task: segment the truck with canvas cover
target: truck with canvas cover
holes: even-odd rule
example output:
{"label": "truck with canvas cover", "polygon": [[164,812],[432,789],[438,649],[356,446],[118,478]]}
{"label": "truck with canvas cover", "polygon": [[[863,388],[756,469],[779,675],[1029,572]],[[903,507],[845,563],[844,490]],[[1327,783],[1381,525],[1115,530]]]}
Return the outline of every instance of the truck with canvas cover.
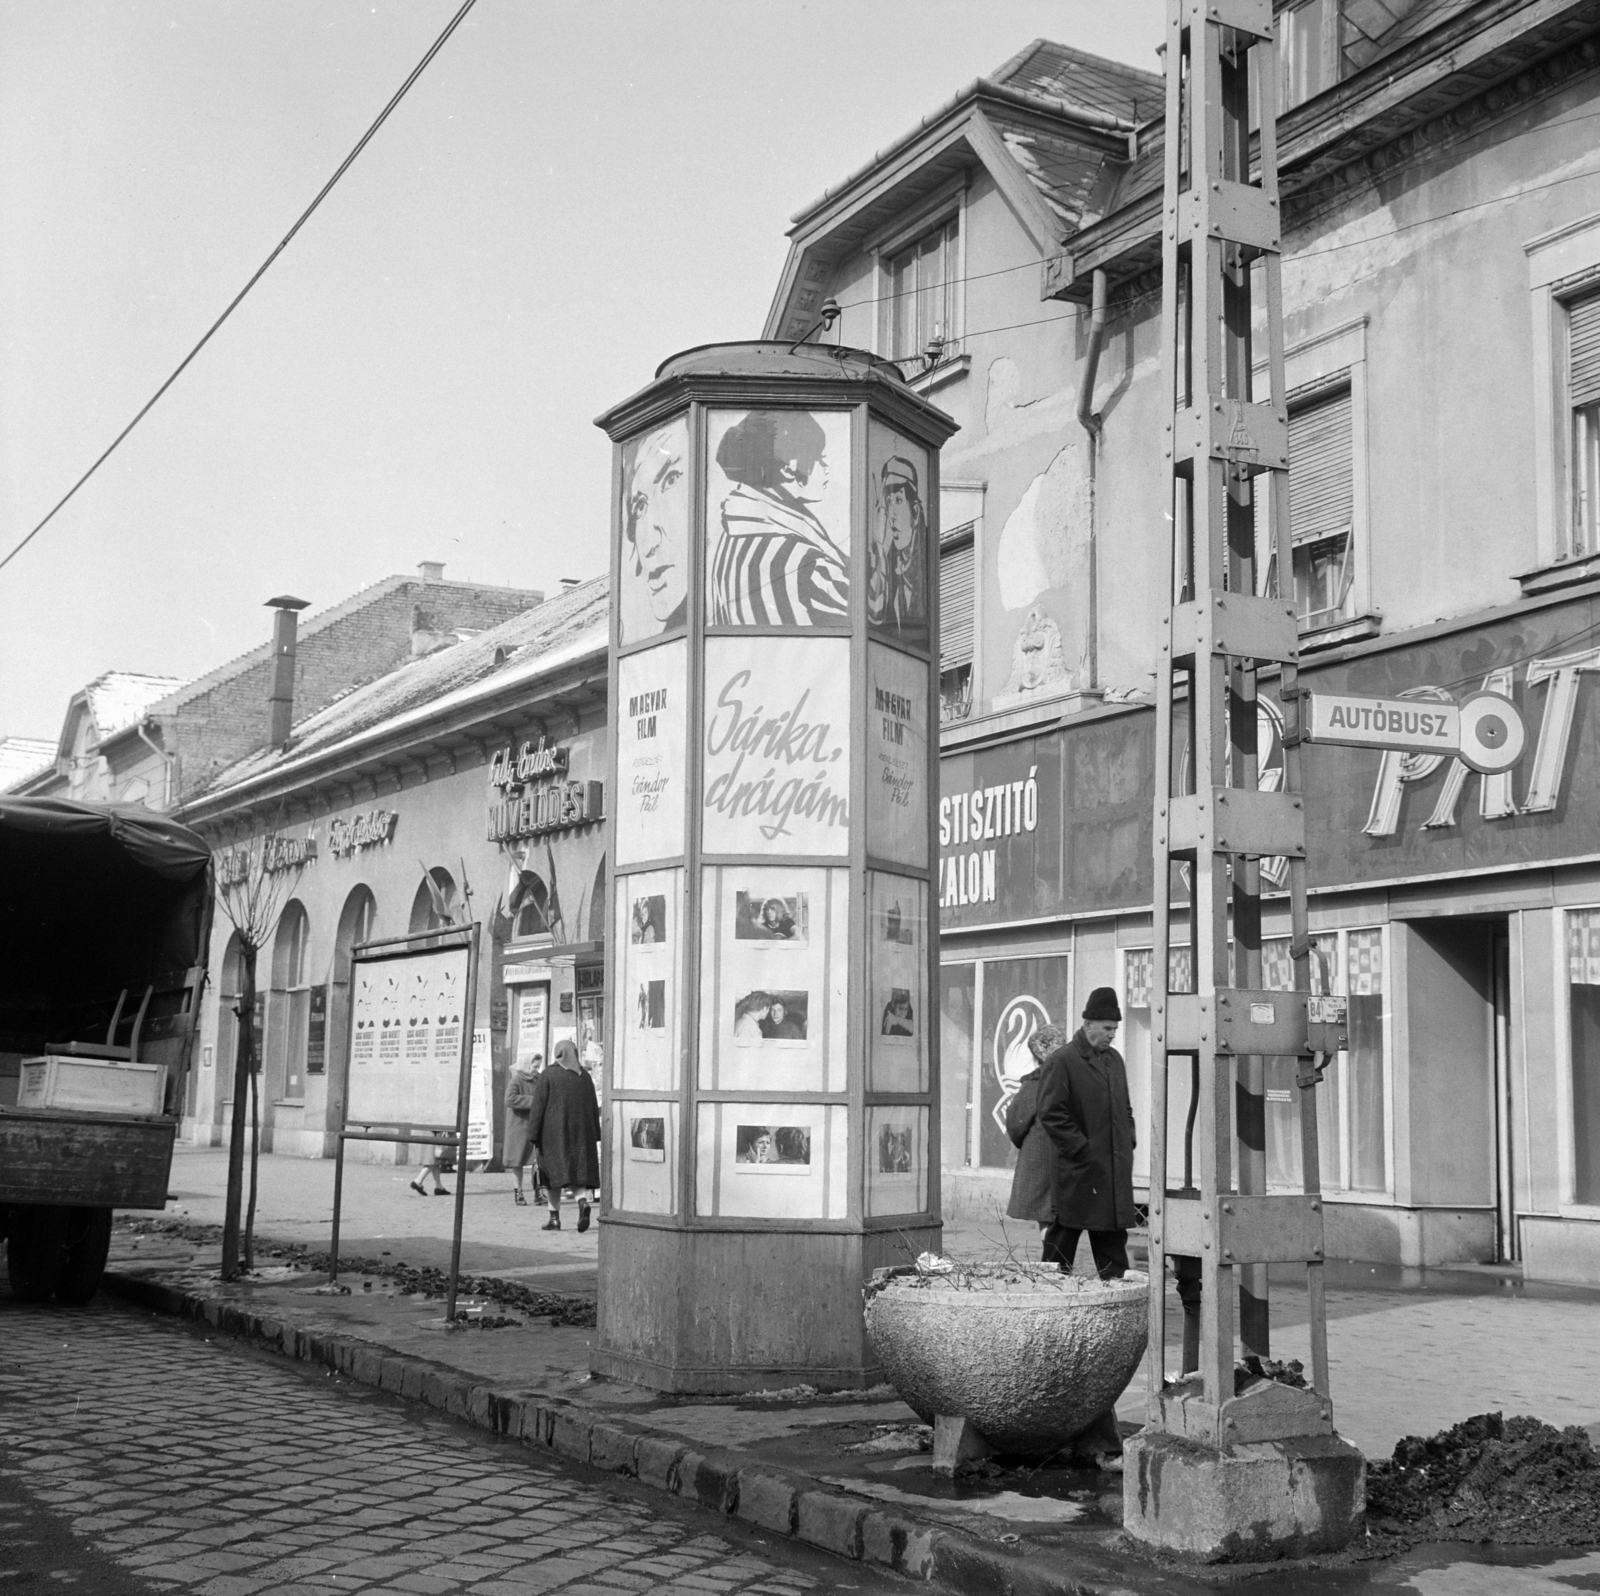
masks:
{"label": "truck with canvas cover", "polygon": [[212,857],[205,843],[184,825],[134,806],[83,803],[57,798],[0,798],[0,1223],[13,1295],[22,1300],[84,1302],[94,1293],[106,1263],[113,1207],[161,1209],[166,1202],[173,1147],[184,1100],[205,972],[213,899]]}

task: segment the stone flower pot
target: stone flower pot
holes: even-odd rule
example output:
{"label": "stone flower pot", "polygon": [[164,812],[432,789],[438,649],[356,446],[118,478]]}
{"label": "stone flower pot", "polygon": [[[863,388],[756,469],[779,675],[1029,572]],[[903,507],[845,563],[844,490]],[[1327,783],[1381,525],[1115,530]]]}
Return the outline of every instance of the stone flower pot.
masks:
{"label": "stone flower pot", "polygon": [[890,1383],[926,1423],[941,1415],[963,1418],[999,1452],[1026,1455],[1056,1452],[1119,1398],[1139,1367],[1147,1342],[1147,1276],[1134,1272],[1113,1283],[1059,1273],[1053,1266],[1006,1264],[955,1265],[945,1273],[903,1268],[877,1270],[865,1290],[866,1333]]}

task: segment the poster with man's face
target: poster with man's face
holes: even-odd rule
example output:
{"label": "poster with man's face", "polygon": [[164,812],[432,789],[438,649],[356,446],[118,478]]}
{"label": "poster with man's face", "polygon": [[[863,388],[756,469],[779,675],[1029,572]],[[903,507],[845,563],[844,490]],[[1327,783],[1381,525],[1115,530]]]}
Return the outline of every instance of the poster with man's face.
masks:
{"label": "poster with man's face", "polygon": [[687,622],[689,504],[687,417],[679,417],[623,445],[620,493],[621,554],[619,579],[620,643],[626,645],[646,640]]}

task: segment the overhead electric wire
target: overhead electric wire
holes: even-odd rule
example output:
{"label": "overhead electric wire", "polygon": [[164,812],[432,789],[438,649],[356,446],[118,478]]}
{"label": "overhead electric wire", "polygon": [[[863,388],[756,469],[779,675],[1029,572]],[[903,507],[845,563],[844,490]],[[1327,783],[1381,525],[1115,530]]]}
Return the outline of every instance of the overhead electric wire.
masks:
{"label": "overhead electric wire", "polygon": [[0,561],[2,571],[60,512],[179,378],[281,254],[365,148],[475,4],[477,0],[466,0],[299,218],[180,363],[101,454],[41,520]]}

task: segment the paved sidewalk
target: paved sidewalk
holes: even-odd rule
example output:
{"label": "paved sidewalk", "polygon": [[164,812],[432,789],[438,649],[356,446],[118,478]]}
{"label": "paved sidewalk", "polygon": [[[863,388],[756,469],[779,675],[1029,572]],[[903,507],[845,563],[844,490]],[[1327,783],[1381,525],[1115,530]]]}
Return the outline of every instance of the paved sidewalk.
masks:
{"label": "paved sidewalk", "polygon": [[[447,1327],[439,1300],[403,1295],[383,1276],[342,1275],[348,1296],[273,1256],[273,1241],[326,1246],[332,1208],[332,1163],[267,1157],[260,1162],[258,1278],[246,1285],[220,1286],[216,1250],[159,1233],[116,1236],[113,1263],[121,1290],[155,1306],[186,1313],[571,1457],[609,1467],[847,1556],[867,1558],[963,1590],[1202,1589],[1212,1576],[1169,1575],[1129,1557],[1120,1537],[1120,1478],[1063,1466],[956,1485],[934,1479],[912,1414],[890,1390],[812,1398],[677,1399],[588,1375],[590,1333],[467,1301],[519,1322],[496,1330]],[[1372,1457],[1386,1455],[1403,1433],[1431,1433],[1474,1413],[1496,1408],[1600,1429],[1600,1293],[1525,1287],[1502,1271],[1417,1272],[1333,1264],[1328,1292],[1335,1415],[1340,1430]],[[463,1273],[501,1276],[534,1288],[593,1296],[602,1231],[543,1233],[543,1210],[513,1206],[510,1177],[468,1175]],[[413,1168],[346,1165],[342,1255],[439,1266],[447,1262],[453,1204],[409,1191]],[[168,1218],[220,1223],[226,1160],[220,1151],[181,1149],[174,1163]],[[1032,1252],[1031,1228],[995,1222],[947,1226],[945,1251],[963,1257]],[[1305,1289],[1274,1279],[1275,1353],[1304,1357]],[[1128,1428],[1142,1419],[1142,1378],[1118,1407]],[[1182,1320],[1170,1298],[1172,1335]]]}

